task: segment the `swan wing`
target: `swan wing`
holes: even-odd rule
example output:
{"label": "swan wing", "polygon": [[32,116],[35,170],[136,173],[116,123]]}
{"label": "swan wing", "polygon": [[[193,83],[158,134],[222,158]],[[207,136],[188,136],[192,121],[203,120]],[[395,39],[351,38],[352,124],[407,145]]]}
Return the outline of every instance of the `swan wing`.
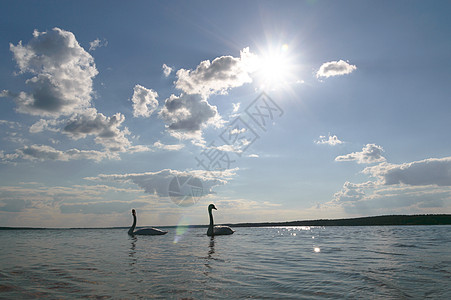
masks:
{"label": "swan wing", "polygon": [[214,234],[217,235],[227,235],[232,234],[235,232],[230,227],[226,226],[215,226],[214,229]]}

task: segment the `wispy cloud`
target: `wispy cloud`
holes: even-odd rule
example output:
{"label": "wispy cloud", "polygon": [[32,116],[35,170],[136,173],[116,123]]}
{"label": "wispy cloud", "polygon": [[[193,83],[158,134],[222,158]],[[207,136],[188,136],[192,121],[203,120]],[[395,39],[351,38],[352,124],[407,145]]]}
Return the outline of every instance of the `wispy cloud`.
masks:
{"label": "wispy cloud", "polygon": [[16,159],[20,158],[28,160],[41,160],[39,161],[50,160],[65,161],[81,159],[86,159],[99,161],[105,158],[109,158],[118,157],[104,151],[86,150],[71,149],[64,151],[58,150],[50,146],[44,145],[31,145],[16,150],[16,154],[10,158]]}
{"label": "wispy cloud", "polygon": [[172,73],[173,69],[165,64],[163,64],[162,67],[163,73],[165,77],[167,77]]}
{"label": "wispy cloud", "polygon": [[182,149],[186,145],[182,144],[169,144],[171,145],[160,143],[162,142],[158,141],[154,143],[153,146],[159,149],[161,149],[171,151],[177,151]]}
{"label": "wispy cloud", "polygon": [[98,48],[102,47],[106,47],[108,45],[108,41],[105,39],[100,39],[98,38],[93,41],[89,43],[90,45],[89,51],[93,51],[97,49]]}

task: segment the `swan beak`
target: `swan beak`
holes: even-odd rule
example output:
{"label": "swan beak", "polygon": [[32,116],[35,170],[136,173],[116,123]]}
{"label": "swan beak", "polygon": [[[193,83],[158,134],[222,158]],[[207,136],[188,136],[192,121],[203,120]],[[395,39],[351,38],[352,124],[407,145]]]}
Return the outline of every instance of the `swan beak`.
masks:
{"label": "swan beak", "polygon": [[212,207],[212,209],[217,210],[217,208],[216,207]]}

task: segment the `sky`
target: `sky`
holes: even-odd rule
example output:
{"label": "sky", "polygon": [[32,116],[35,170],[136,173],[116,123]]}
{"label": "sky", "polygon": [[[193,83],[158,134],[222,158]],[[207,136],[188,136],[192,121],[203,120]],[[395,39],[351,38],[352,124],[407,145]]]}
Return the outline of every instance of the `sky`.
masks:
{"label": "sky", "polygon": [[31,227],[113,227],[131,225],[131,208],[137,209],[138,226],[151,225],[203,224],[208,222],[207,205],[214,202],[218,210],[214,214],[216,223],[265,222],[341,218],[395,214],[424,214],[451,213],[451,39],[450,2],[444,1],[212,1],[1,1],[0,11],[0,226]]}

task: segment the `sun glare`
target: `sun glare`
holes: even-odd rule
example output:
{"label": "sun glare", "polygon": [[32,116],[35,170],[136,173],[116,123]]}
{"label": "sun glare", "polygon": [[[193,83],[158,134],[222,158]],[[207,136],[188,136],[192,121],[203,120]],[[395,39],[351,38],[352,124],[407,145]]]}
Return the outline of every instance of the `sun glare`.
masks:
{"label": "sun glare", "polygon": [[290,55],[289,46],[286,44],[281,45],[281,46],[268,50],[264,53],[260,55],[257,74],[258,79],[261,85],[267,88],[277,88],[281,85],[287,84],[294,78],[293,74],[294,70],[292,58]]}

